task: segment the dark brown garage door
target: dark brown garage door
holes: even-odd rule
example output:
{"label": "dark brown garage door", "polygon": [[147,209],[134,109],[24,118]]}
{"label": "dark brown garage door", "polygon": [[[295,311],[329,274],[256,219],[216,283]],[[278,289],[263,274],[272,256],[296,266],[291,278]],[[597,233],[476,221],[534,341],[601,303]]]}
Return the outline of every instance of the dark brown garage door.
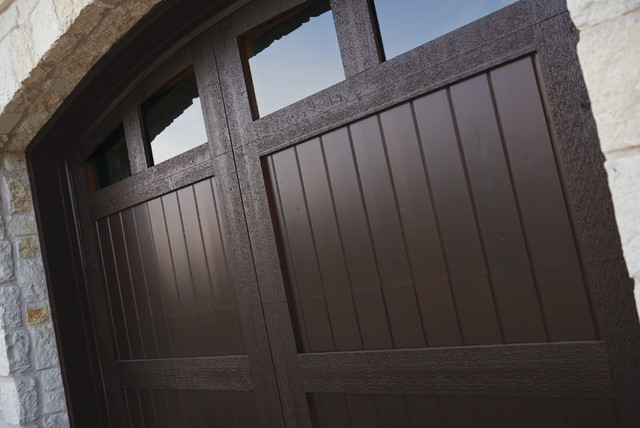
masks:
{"label": "dark brown garage door", "polygon": [[[389,61],[381,62],[375,24],[362,33],[362,15],[375,20],[366,1],[332,3],[346,80],[260,118],[247,65],[244,38],[272,18],[304,2],[251,4],[214,25],[154,72],[106,118],[80,135],[92,144],[69,156],[86,261],[87,290],[111,425],[115,427],[435,427],[627,427],[637,420],[637,369],[629,356],[636,345],[631,302],[619,302],[629,288],[621,257],[598,149],[575,57],[576,36],[563,4],[523,0]],[[154,166],[145,104],[168,94],[191,68],[209,142]],[[117,144],[95,151],[120,121],[129,155],[108,155]],[[95,165],[88,179],[85,162],[91,152],[108,166]],[[182,105],[160,113],[179,116],[187,108]]]}

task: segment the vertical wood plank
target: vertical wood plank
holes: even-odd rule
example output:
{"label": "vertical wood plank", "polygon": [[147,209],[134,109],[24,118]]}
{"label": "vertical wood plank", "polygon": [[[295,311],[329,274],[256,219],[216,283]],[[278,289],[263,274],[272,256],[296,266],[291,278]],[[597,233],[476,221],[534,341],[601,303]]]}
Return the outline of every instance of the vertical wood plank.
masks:
{"label": "vertical wood plank", "polygon": [[392,337],[396,348],[425,347],[425,339],[414,291],[412,273],[409,266],[393,188],[377,115],[355,123],[350,126],[362,191],[367,210],[378,268],[380,273]]}
{"label": "vertical wood plank", "polygon": [[198,400],[197,392],[192,390],[181,390],[180,393],[184,408],[184,411],[187,422],[186,426],[196,428],[205,428],[209,426],[203,422],[200,407]]}
{"label": "vertical wood plank", "polygon": [[352,426],[350,420],[348,409],[346,403],[345,396],[342,394],[327,394],[323,393],[321,394],[317,394],[321,409],[322,409],[324,426],[328,428],[349,428]]}
{"label": "vertical wood plank", "polygon": [[566,428],[568,425],[563,403],[562,399],[556,398],[519,398],[519,404],[522,420],[526,428]]}
{"label": "vertical wood plank", "polygon": [[317,255],[320,273],[323,281],[328,310],[331,321],[336,348],[339,351],[362,349],[359,328],[352,299],[350,280],[346,269],[343,251],[324,160],[324,155],[320,140],[314,139],[296,147],[311,225],[314,235],[315,248]]}
{"label": "vertical wood plank", "polygon": [[582,399],[569,399],[565,399],[566,409],[571,428],[585,428],[608,427],[614,428],[620,426],[613,400],[604,398]]}
{"label": "vertical wood plank", "polygon": [[412,428],[416,428],[427,425],[430,428],[444,428],[440,407],[436,398],[427,396],[417,395],[405,395],[405,399]]}
{"label": "vertical wood plank", "polygon": [[156,258],[159,269],[159,274],[167,317],[167,322],[172,343],[172,352],[174,357],[187,356],[188,352],[185,336],[182,334],[183,326],[181,316],[181,307],[179,294],[174,273],[173,264],[162,203],[161,199],[157,198],[147,203],[153,238],[155,246]]}
{"label": "vertical wood plank", "polygon": [[119,288],[117,285],[117,276],[107,217],[97,221],[96,225],[99,243],[105,283],[109,300],[109,304],[112,320],[112,325],[117,357],[119,359],[130,359],[131,355],[130,348]]}
{"label": "vertical wood plank", "polygon": [[355,303],[364,349],[388,349],[393,347],[390,330],[387,321],[386,309],[380,288],[380,283],[365,211],[349,135],[347,129],[342,128],[323,136],[323,144],[334,200],[336,213],[343,241],[346,263],[350,275]]}
{"label": "vertical wood plank", "polygon": [[395,395],[377,394],[373,396],[376,404],[380,428],[409,428],[410,424],[405,401],[403,395]]}
{"label": "vertical wood plank", "polygon": [[375,402],[372,395],[366,394],[345,394],[348,408],[351,419],[352,428],[374,428],[378,427],[377,412]]}
{"label": "vertical wood plank", "polygon": [[462,345],[455,307],[448,281],[448,274],[428,183],[422,155],[417,136],[411,104],[407,103],[379,114],[383,131],[400,214],[410,263],[428,346],[451,346]]}
{"label": "vertical wood plank", "polygon": [[193,276],[190,268],[189,255],[187,250],[181,213],[176,192],[165,195],[161,198],[164,209],[168,237],[178,292],[181,312],[180,317],[184,328],[182,332],[187,344],[187,355],[197,355],[202,352],[202,338],[198,326],[200,322],[197,312],[197,305],[193,282]]}
{"label": "vertical wood plank", "polygon": [[139,389],[138,393],[142,415],[144,420],[144,425],[150,427],[157,427],[160,425],[157,418],[155,402],[150,390],[144,389]]}
{"label": "vertical wood plank", "polygon": [[132,428],[143,428],[146,426],[145,424],[141,406],[140,401],[138,394],[138,390],[134,389],[125,389],[125,394],[129,412],[129,417],[131,424]]}
{"label": "vertical wood plank", "polygon": [[480,410],[483,427],[498,428],[508,428],[521,427],[522,423],[520,417],[517,399],[513,398],[504,398],[480,397],[478,400],[478,406]]}
{"label": "vertical wood plank", "polygon": [[455,127],[446,90],[442,90],[418,99],[414,103],[415,113],[438,216],[455,298],[462,330],[464,343],[469,345],[502,343],[501,336],[486,269],[465,173],[460,155]]}
{"label": "vertical wood plank", "polygon": [[479,411],[475,397],[440,397],[439,400],[442,412],[445,427],[450,428],[470,428],[482,426],[480,419]]}
{"label": "vertical wood plank", "polygon": [[142,259],[137,227],[134,215],[134,210],[131,208],[126,210],[122,211],[121,216],[125,242],[129,264],[132,268],[130,270],[133,292],[135,298],[137,313],[144,352],[143,358],[153,358],[157,357],[157,342],[155,336],[155,330],[156,330],[152,316],[145,273],[146,269]]}
{"label": "vertical wood plank", "polygon": [[129,262],[125,245],[121,215],[118,213],[113,215],[109,216],[108,220],[117,278],[117,283],[120,293],[122,303],[123,313],[125,319],[132,359],[139,359],[144,357],[144,350],[139,325],[135,296],[133,290]]}
{"label": "vertical wood plank", "polygon": [[527,249],[512,188],[510,174],[505,157],[487,77],[483,74],[452,86],[451,94],[465,159],[482,237],[493,285],[493,290],[506,343],[539,342],[547,340],[538,302]]}
{"label": "vertical wood plank", "polygon": [[147,288],[150,309],[153,322],[157,348],[157,357],[164,358],[172,356],[171,341],[162,291],[162,285],[160,280],[155,252],[155,245],[153,239],[147,204],[141,204],[133,208],[139,243],[141,256],[141,264],[144,271],[145,280]]}
{"label": "vertical wood plank", "polygon": [[151,395],[152,395],[156,411],[158,425],[157,423],[157,428],[171,428],[173,424],[169,411],[167,404],[167,399],[165,390],[151,390]]}
{"label": "vertical wood plank", "polygon": [[[554,154],[533,68],[530,57],[493,70],[490,75],[504,135],[506,148],[512,169],[514,182],[534,265],[538,269],[578,264],[578,256]],[[539,280],[539,288],[552,340],[587,340],[596,339],[596,333],[581,273],[574,269],[571,273],[565,272],[563,278],[548,276]],[[571,312],[570,317],[564,310],[562,315],[552,306],[555,302],[544,297],[554,293],[557,287],[564,288],[563,294],[569,296]],[[576,275],[567,282],[567,275]],[[536,101],[523,103],[523,99]],[[568,319],[571,325],[565,325]]]}
{"label": "vertical wood plank", "polygon": [[299,172],[297,157],[294,150],[290,149],[272,155],[279,194],[283,209],[282,213],[286,227],[286,233],[290,249],[290,253],[294,272],[290,272],[289,276],[295,281],[298,291],[308,337],[310,352],[329,351],[335,349],[329,316],[326,306],[323,287],[319,272],[314,244],[314,237],[310,226],[304,193]]}

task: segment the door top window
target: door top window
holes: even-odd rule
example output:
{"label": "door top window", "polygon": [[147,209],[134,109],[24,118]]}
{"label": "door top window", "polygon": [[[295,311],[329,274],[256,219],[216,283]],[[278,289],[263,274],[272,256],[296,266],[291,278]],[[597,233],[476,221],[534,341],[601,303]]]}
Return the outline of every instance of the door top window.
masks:
{"label": "door top window", "polygon": [[267,115],[343,80],[345,76],[341,59],[337,36],[329,0],[320,0],[288,13],[257,28],[240,37],[248,87],[252,89],[252,114],[254,119]]}

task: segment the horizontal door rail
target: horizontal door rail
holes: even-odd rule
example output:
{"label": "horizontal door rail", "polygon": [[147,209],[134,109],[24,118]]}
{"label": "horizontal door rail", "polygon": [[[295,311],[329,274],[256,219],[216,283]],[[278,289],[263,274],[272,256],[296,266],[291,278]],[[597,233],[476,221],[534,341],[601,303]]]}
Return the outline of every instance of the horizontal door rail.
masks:
{"label": "horizontal door rail", "polygon": [[141,360],[119,361],[115,363],[115,370],[122,386],[129,388],[150,388],[216,390],[250,391],[254,389],[250,368],[248,356],[225,356],[217,357],[181,358],[149,360]]}
{"label": "horizontal door rail", "polygon": [[342,352],[326,353],[300,354],[298,358],[306,392],[454,395],[586,397],[612,394],[613,386],[603,341],[539,344],[458,347],[405,350]]}

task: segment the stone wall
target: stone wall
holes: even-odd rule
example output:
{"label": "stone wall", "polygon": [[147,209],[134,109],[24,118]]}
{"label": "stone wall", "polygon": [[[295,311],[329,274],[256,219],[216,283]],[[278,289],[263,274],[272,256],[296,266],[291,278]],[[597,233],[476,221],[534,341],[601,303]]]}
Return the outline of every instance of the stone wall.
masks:
{"label": "stone wall", "polygon": [[0,185],[2,190],[0,236],[0,426],[36,426],[41,423],[46,427],[68,427],[64,393],[57,354],[55,337],[51,319],[44,271],[23,154],[1,153],[0,158]]}
{"label": "stone wall", "polygon": [[68,427],[69,423],[44,273],[24,155],[24,149],[91,67],[143,16],[160,0],[0,0],[0,307],[0,427]]}
{"label": "stone wall", "polygon": [[625,259],[630,276],[635,280],[635,290],[636,304],[640,313],[640,106],[640,0],[568,0],[568,7],[573,21],[580,32],[578,53],[592,105],[592,109],[596,122],[602,150],[606,158],[605,163]]}

